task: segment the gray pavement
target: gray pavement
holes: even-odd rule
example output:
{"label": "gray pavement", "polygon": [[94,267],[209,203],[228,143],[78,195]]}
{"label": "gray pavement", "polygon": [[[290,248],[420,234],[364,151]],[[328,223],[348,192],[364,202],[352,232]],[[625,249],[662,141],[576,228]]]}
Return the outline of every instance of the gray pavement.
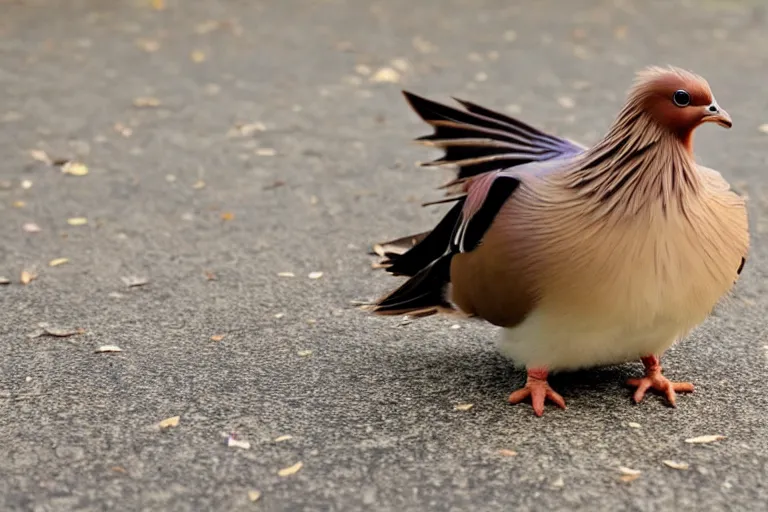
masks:
{"label": "gray pavement", "polygon": [[[380,510],[417,511],[585,510],[764,510],[768,499],[766,276],[768,272],[768,135],[758,129],[768,121],[768,25],[765,7],[755,0],[507,2],[502,0],[368,1],[357,0],[165,1],[164,11],[135,0],[4,0],[0,6],[0,273],[13,282],[0,288],[0,510]],[[495,353],[491,327],[436,317],[402,325],[399,319],[370,317],[349,302],[373,298],[399,281],[371,268],[367,244],[432,226],[444,209],[418,207],[448,175],[442,171],[413,168],[413,162],[434,156],[408,140],[428,132],[401,100],[400,87],[441,100],[457,96],[510,112],[555,133],[591,143],[608,127],[637,68],[670,62],[704,74],[736,124],[730,132],[708,125],[697,133],[697,154],[749,196],[754,249],[732,300],[663,359],[668,376],[695,381],[697,391],[670,410],[657,395],[634,407],[623,380],[642,371],[638,363],[560,376],[552,382],[570,406],[535,419],[529,406],[509,406],[504,399],[525,377]],[[88,165],[88,175],[74,176],[33,158],[35,148],[54,159],[76,159]],[[85,329],[72,337],[38,336],[40,322],[52,330]],[[688,437],[719,434],[728,438],[704,446],[684,443]],[[643,472],[632,482],[621,481],[620,465]],[[161,431],[156,423],[178,414],[179,424]],[[251,448],[226,446],[232,431]],[[304,466],[292,476],[277,472],[298,462]],[[147,284],[128,288],[122,278],[145,279]],[[121,353],[96,353],[104,345],[118,345]],[[22,271],[38,276],[25,286],[19,282]],[[664,460],[688,464],[687,470],[669,468]],[[89,223],[72,226],[67,220],[80,217]]]}

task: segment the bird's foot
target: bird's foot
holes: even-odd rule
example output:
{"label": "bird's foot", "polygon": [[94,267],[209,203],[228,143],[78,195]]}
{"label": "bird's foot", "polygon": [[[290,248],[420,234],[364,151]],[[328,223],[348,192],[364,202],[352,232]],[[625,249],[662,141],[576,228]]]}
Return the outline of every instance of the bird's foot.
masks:
{"label": "bird's foot", "polygon": [[565,402],[562,396],[554,391],[549,385],[547,381],[548,370],[544,369],[537,368],[527,370],[527,381],[524,387],[511,393],[508,399],[509,403],[513,404],[517,404],[530,397],[534,413],[539,417],[543,415],[545,401],[548,399],[562,409],[566,408]]}
{"label": "bird's foot", "polygon": [[662,375],[662,369],[656,356],[649,356],[642,359],[646,369],[646,375],[641,378],[635,378],[627,380],[627,385],[637,388],[633,396],[633,401],[638,404],[645,396],[647,391],[651,389],[664,394],[672,407],[676,407],[676,392],[694,392],[694,385],[689,382],[673,382]]}

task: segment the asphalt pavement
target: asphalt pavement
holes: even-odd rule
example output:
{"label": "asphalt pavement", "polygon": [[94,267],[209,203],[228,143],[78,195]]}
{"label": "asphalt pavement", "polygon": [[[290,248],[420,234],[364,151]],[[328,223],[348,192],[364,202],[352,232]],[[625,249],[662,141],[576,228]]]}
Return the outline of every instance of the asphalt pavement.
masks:
{"label": "asphalt pavement", "polygon": [[[768,22],[764,2],[727,0],[680,1],[596,0],[509,2],[501,0],[383,1],[341,0],[113,0],[4,0],[0,2],[0,274],[11,282],[0,287],[0,509],[11,511],[125,510],[424,511],[627,510],[631,511],[764,510],[768,499],[767,329],[768,289]],[[352,304],[378,296],[400,282],[371,266],[370,243],[432,227],[445,207],[419,207],[450,174],[413,165],[438,155],[409,141],[429,131],[404,104],[400,88],[447,102],[453,95],[510,113],[559,135],[592,144],[608,128],[637,70],[649,64],[676,64],[704,75],[735,124],[731,131],[707,125],[696,133],[696,155],[748,195],[753,248],[737,289],[707,322],[662,358],[668,376],[698,386],[672,410],[655,394],[636,407],[623,381],[642,372],[639,362],[558,376],[552,382],[569,404],[564,412],[549,406],[543,418],[534,417],[529,405],[509,406],[505,399],[525,378],[495,352],[493,327],[438,316],[412,322],[370,316]],[[684,440],[704,435],[726,437],[702,445]]]}

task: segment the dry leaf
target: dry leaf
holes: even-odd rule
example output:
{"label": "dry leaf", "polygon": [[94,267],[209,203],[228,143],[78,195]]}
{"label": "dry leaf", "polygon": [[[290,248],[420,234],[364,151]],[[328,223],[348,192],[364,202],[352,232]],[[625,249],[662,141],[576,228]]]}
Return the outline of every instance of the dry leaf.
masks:
{"label": "dry leaf", "polygon": [[764,124],[763,124],[758,127],[758,131],[762,132],[760,133],[768,134],[768,123]]}
{"label": "dry leaf", "polygon": [[95,351],[95,353],[111,353],[122,352],[121,348],[115,345],[105,345],[98,347]]}
{"label": "dry leaf", "polygon": [[560,488],[564,487],[565,483],[563,477],[559,477],[554,481],[552,482],[551,487],[556,488]]}
{"label": "dry leaf", "polygon": [[319,279],[323,276],[323,272],[319,271],[313,271],[315,272],[311,272],[308,274],[308,278],[314,280]]}
{"label": "dry leaf", "polygon": [[389,67],[385,67],[379,69],[369,80],[376,83],[398,83],[401,78],[400,73],[394,69]]}
{"label": "dry leaf", "polygon": [[630,422],[626,425],[628,425],[628,427],[637,429],[642,427],[641,426],[639,423],[634,422]]}
{"label": "dry leaf", "polygon": [[256,490],[252,490],[248,492],[248,498],[251,502],[255,502],[259,500],[261,496],[261,492]]}
{"label": "dry leaf", "polygon": [[22,228],[25,232],[32,233],[37,233],[41,231],[41,229],[37,224],[30,222],[23,224]]}
{"label": "dry leaf", "polygon": [[621,465],[618,469],[619,471],[622,475],[637,476],[643,473],[639,470],[637,470],[622,466]]}
{"label": "dry leaf", "polygon": [[203,180],[199,180],[193,184],[193,188],[199,190],[199,189],[203,189],[206,185],[206,184]]}
{"label": "dry leaf", "polygon": [[223,212],[221,215],[221,219],[225,221],[230,221],[234,219],[235,218],[235,214],[231,212]]}
{"label": "dry leaf", "polygon": [[234,435],[230,435],[227,440],[227,446],[230,447],[245,449],[245,450],[250,449],[250,442],[243,440],[238,440]]}
{"label": "dry leaf", "polygon": [[298,462],[294,465],[278,470],[278,476],[285,477],[293,475],[297,473],[301,470],[303,466],[303,462]]}
{"label": "dry leaf", "polygon": [[133,100],[133,106],[140,108],[152,108],[160,106],[161,103],[159,99],[154,97],[138,97]]}
{"label": "dry leaf", "polygon": [[89,171],[87,165],[77,162],[67,161],[61,168],[62,172],[74,176],[83,176],[87,175]]}
{"label": "dry leaf", "polygon": [[88,222],[87,218],[81,217],[75,217],[73,218],[68,218],[67,223],[71,226],[79,226],[86,225]]}
{"label": "dry leaf", "polygon": [[679,470],[685,470],[689,469],[689,464],[684,462],[678,462],[671,460],[666,460],[662,461],[662,463],[671,468]]}
{"label": "dry leaf", "polygon": [[278,443],[280,442],[287,441],[293,439],[293,436],[289,435],[283,435],[274,439],[274,442]]}
{"label": "dry leaf", "polygon": [[223,340],[225,338],[226,334],[219,334],[215,335],[212,335],[210,338],[212,341],[219,342]]}
{"label": "dry leaf", "polygon": [[473,406],[473,404],[467,403],[463,404],[456,405],[454,409],[458,411],[466,411],[470,410]]}
{"label": "dry leaf", "polygon": [[278,275],[280,277],[295,277],[295,274],[292,272],[279,272]]}
{"label": "dry leaf", "polygon": [[501,455],[505,457],[510,457],[515,456],[519,453],[518,452],[508,449],[501,449],[497,452]]}
{"label": "dry leaf", "polygon": [[25,180],[21,181],[21,187],[24,189],[30,189],[33,185],[32,181],[28,180]]}
{"label": "dry leaf", "polygon": [[81,328],[73,329],[65,329],[45,327],[44,326],[43,333],[54,337],[68,337],[86,333],[85,329]]}
{"label": "dry leaf", "polygon": [[158,423],[158,427],[161,429],[167,429],[165,428],[175,427],[179,424],[180,418],[180,416],[173,416],[175,417],[170,417],[163,420]]}
{"label": "dry leaf", "polygon": [[112,471],[120,473],[127,473],[127,470],[121,466],[115,466],[111,467],[111,469]]}
{"label": "dry leaf", "polygon": [[128,288],[142,286],[148,284],[149,280],[145,278],[134,276],[126,276],[121,278],[122,281]]}
{"label": "dry leaf", "polygon": [[45,151],[41,150],[30,150],[30,156],[35,160],[49,165],[52,164],[52,161]]}
{"label": "dry leaf", "polygon": [[726,439],[726,436],[722,435],[704,435],[696,437],[687,439],[686,438],[684,442],[691,444],[705,444],[714,442]]}
{"label": "dry leaf", "polygon": [[0,276],[0,285],[7,285],[11,283],[10,279],[4,276]]}
{"label": "dry leaf", "polygon": [[296,353],[301,357],[307,357],[312,355],[313,351],[311,350],[301,350]]}
{"label": "dry leaf", "polygon": [[620,478],[621,481],[628,483],[638,479],[640,475],[638,474],[630,474],[626,475],[622,475]]}
{"label": "dry leaf", "polygon": [[277,153],[275,149],[271,148],[260,148],[255,151],[256,155],[261,156],[275,156]]}
{"label": "dry leaf", "polygon": [[24,270],[25,271],[22,271],[20,276],[20,280],[23,285],[27,285],[37,277],[36,275],[28,271]]}
{"label": "dry leaf", "polygon": [[49,260],[48,266],[51,267],[55,267],[69,262],[69,258],[57,258],[50,261]]}

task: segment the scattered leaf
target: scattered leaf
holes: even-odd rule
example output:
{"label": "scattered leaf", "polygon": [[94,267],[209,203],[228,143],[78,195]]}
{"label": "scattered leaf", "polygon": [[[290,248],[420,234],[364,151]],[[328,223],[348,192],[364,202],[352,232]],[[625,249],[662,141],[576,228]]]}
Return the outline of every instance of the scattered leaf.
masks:
{"label": "scattered leaf", "polygon": [[111,469],[113,472],[122,473],[124,474],[128,472],[127,471],[124,467],[120,466],[115,466],[111,467]]}
{"label": "scattered leaf", "polygon": [[161,103],[159,99],[154,97],[138,97],[133,100],[133,106],[140,108],[152,108],[160,106]]}
{"label": "scattered leaf", "polygon": [[564,487],[565,483],[563,477],[559,477],[554,481],[552,482],[551,487],[556,488],[560,488]]}
{"label": "scattered leaf", "polygon": [[179,424],[180,418],[180,416],[173,416],[175,417],[170,417],[163,420],[158,423],[158,427],[161,429],[172,428],[170,427],[175,427]]}
{"label": "scattered leaf", "polygon": [[191,53],[190,57],[193,62],[197,63],[201,63],[205,61],[206,57],[205,53],[199,50],[196,50]]}
{"label": "scattered leaf", "polygon": [[73,218],[68,218],[67,223],[71,226],[82,226],[87,224],[88,223],[88,219],[83,217],[75,217]]}
{"label": "scattered leaf", "polygon": [[36,149],[30,151],[30,155],[34,160],[50,165],[52,164],[52,161],[45,151]]}
{"label": "scattered leaf", "polygon": [[629,475],[622,475],[620,478],[621,481],[628,483],[638,479],[640,475],[638,474],[633,474]]}
{"label": "scattered leaf", "polygon": [[225,221],[230,221],[234,219],[235,218],[235,214],[231,212],[223,212],[221,215],[221,219]]}
{"label": "scattered leaf", "polygon": [[286,315],[283,313],[276,313],[274,316],[274,318],[279,319],[284,317]]}
{"label": "scattered leaf", "polygon": [[685,439],[684,443],[685,442],[691,444],[706,444],[726,439],[726,436],[722,435],[704,435],[696,437]]}
{"label": "scattered leaf", "polygon": [[206,183],[202,180],[198,180],[193,184],[193,188],[199,190],[199,189],[203,189],[206,185]]}
{"label": "scattered leaf", "polygon": [[4,276],[0,276],[0,285],[7,285],[11,283],[10,279]]}
{"label": "scattered leaf", "polygon": [[149,280],[146,278],[135,276],[126,276],[121,278],[122,281],[128,288],[142,286],[148,284]]}
{"label": "scattered leaf", "polygon": [[758,127],[758,131],[762,132],[760,133],[768,134],[768,123],[764,124],[763,124]]}
{"label": "scattered leaf", "polygon": [[621,465],[618,469],[621,474],[624,475],[632,475],[637,476],[643,473],[639,470],[637,470],[622,466]]}
{"label": "scattered leaf", "polygon": [[105,345],[98,347],[95,351],[95,353],[111,353],[122,352],[121,348],[115,345]]}
{"label": "scattered leaf", "polygon": [[499,455],[506,457],[511,457],[515,456],[519,453],[518,452],[508,449],[501,449],[498,451]]}
{"label": "scattered leaf", "polygon": [[319,279],[323,276],[323,272],[319,271],[313,271],[315,272],[311,272],[308,274],[308,278],[314,280]]}
{"label": "scattered leaf", "polygon": [[50,261],[49,260],[48,266],[50,267],[54,267],[59,266],[63,264],[65,264],[69,262],[69,258],[57,258]]}
{"label": "scattered leaf", "polygon": [[301,350],[296,353],[301,357],[307,357],[312,355],[313,351],[311,350]]}
{"label": "scattered leaf", "polygon": [[275,156],[277,153],[275,149],[271,148],[259,148],[254,152],[259,156]]}
{"label": "scattered leaf", "polygon": [[28,271],[24,270],[25,271],[22,271],[20,276],[20,280],[23,285],[27,285],[28,284],[32,281],[36,279],[36,275]]}
{"label": "scattered leaf", "polygon": [[292,272],[279,272],[277,275],[280,277],[295,277],[295,274]]}
{"label": "scattered leaf", "polygon": [[450,326],[450,328],[456,330],[461,328],[461,325],[459,324],[454,324]]}
{"label": "scattered leaf", "polygon": [[250,449],[250,441],[241,440],[237,439],[234,435],[230,435],[227,440],[227,446],[230,447],[245,449],[245,450]]}
{"label": "scattered leaf", "polygon": [[638,423],[634,422],[630,422],[626,425],[631,428],[637,429],[641,428],[641,425]]}
{"label": "scattered leaf", "polygon": [[77,162],[68,161],[61,168],[62,172],[74,176],[83,176],[87,175],[89,171],[87,165]]}
{"label": "scattered leaf", "polygon": [[41,228],[36,224],[32,222],[28,222],[28,223],[23,224],[22,228],[25,232],[32,233],[37,233],[41,231]]}
{"label": "scattered leaf", "polygon": [[24,189],[30,189],[33,185],[32,181],[28,180],[23,180],[21,183],[21,187]]}
{"label": "scattered leaf", "polygon": [[289,435],[283,435],[274,439],[274,442],[277,443],[290,440],[293,439],[293,436]]}
{"label": "scattered leaf", "polygon": [[210,339],[215,342],[219,342],[223,340],[225,338],[226,334],[217,334],[211,336]]}
{"label": "scattered leaf", "polygon": [[86,332],[84,328],[70,329],[55,328],[49,327],[43,327],[43,333],[55,337],[70,337],[76,335],[84,334]]}
{"label": "scattered leaf", "polygon": [[466,411],[470,410],[473,406],[473,404],[469,403],[463,403],[465,404],[460,404],[456,405],[454,409],[458,411]]}
{"label": "scattered leaf", "polygon": [[399,72],[392,68],[388,67],[382,67],[369,79],[373,82],[378,83],[396,83],[400,82],[401,77]]}
{"label": "scattered leaf", "polygon": [[678,462],[671,460],[664,460],[663,463],[664,464],[669,467],[673,469],[680,470],[685,470],[689,469],[689,464],[684,462]]}
{"label": "scattered leaf", "polygon": [[249,501],[254,502],[258,501],[259,500],[261,496],[261,492],[256,490],[252,490],[248,492],[248,497]]}
{"label": "scattered leaf", "polygon": [[277,474],[282,477],[285,477],[293,475],[297,473],[301,470],[303,466],[303,462],[298,462],[293,465],[279,470]]}

